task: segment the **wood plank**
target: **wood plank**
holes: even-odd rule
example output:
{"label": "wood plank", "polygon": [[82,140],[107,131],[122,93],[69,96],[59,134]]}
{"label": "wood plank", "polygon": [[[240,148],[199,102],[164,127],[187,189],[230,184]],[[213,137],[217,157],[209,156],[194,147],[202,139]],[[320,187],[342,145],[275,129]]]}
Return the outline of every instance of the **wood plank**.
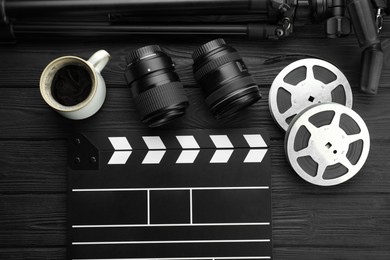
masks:
{"label": "wood plank", "polygon": [[0,244],[3,247],[24,247],[28,246],[33,247],[64,246],[66,243],[66,209],[65,205],[66,199],[66,194],[41,194],[33,195],[24,194],[20,195],[0,195],[0,211],[2,212],[0,216]]}
{"label": "wood plank", "polygon": [[365,194],[323,194],[307,193],[303,190],[301,194],[293,194],[277,195],[273,197],[273,234],[275,247],[286,245],[308,246],[341,247],[347,248],[352,247],[372,248],[377,247],[386,247],[390,238],[389,231],[389,220],[387,216],[389,208],[387,198],[381,194],[368,196]]}
{"label": "wood plank", "polygon": [[[335,248],[336,247],[317,247],[313,246],[309,247],[301,246],[302,247],[285,246],[283,247],[278,247],[273,249],[274,259],[290,259],[311,260],[314,258],[318,260],[340,259],[347,260],[373,259],[378,260],[388,260],[388,251],[384,248],[377,247],[369,248],[364,247],[354,248],[347,248],[343,246]],[[66,256],[66,247],[42,248],[19,248],[0,248],[0,259],[6,259],[23,260],[27,259],[36,260],[48,259],[53,260],[63,260]]]}
{"label": "wood plank", "polygon": [[6,259],[23,260],[27,259],[32,260],[41,260],[45,259],[52,260],[61,260],[65,259],[66,255],[66,247],[39,248],[22,248],[18,247],[16,248],[0,248],[0,259]]}
{"label": "wood plank", "polygon": [[[0,190],[2,194],[28,194],[32,193],[36,194],[49,193],[66,193],[67,152],[66,140],[38,141],[14,140],[12,141],[0,141],[1,150],[0,155]],[[271,145],[273,193],[283,194],[300,193],[304,190],[309,193],[322,194],[375,194],[380,193],[385,194],[389,194],[390,176],[387,170],[390,164],[387,159],[390,152],[390,140],[373,140],[371,151],[368,159],[362,170],[353,178],[344,184],[333,187],[318,187],[310,184],[301,179],[293,170],[290,166],[285,156],[283,140],[274,140]]]}
{"label": "wood plank", "polygon": [[346,260],[362,260],[367,259],[384,260],[388,260],[389,256],[388,250],[384,247],[357,247],[359,248],[351,247],[349,248],[342,245],[339,247],[318,247],[314,246],[308,247],[279,247],[274,249],[274,259],[291,259],[310,260],[314,259],[319,260],[339,259]]}
{"label": "wood plank", "polygon": [[[56,113],[45,104],[38,91],[33,89],[3,89],[0,98],[0,119],[1,139],[11,138],[15,139],[38,138],[50,139],[57,138],[66,138],[71,131],[88,130],[141,129],[147,128],[140,121],[130,95],[130,91],[126,89],[116,89],[108,92],[106,101],[101,110],[91,118],[80,121],[74,121],[66,119]],[[185,116],[162,128],[163,129],[192,128],[223,128],[262,127],[267,129],[273,139],[281,139],[285,137],[283,131],[278,129],[270,114],[268,106],[268,89],[262,87],[263,99],[233,119],[214,120],[204,101],[203,95],[200,89],[191,88],[186,90],[190,103]],[[368,96],[354,91],[354,110],[362,116],[369,128],[372,139],[388,139],[390,128],[390,108],[387,104],[390,97],[390,88],[383,87],[379,96]]]}
{"label": "wood plank", "polygon": [[[58,57],[66,55],[77,55],[84,58],[91,56],[95,50],[106,49],[113,57],[103,72],[108,87],[127,87],[123,73],[126,67],[125,60],[126,55],[132,50],[143,46],[149,42],[155,42],[156,39],[142,37],[127,41],[93,41],[83,44],[76,45],[72,42],[50,42],[43,41],[37,44],[23,42],[10,46],[5,46],[0,49],[0,56],[5,62],[0,63],[0,87],[27,87],[38,88],[40,75],[48,63]],[[278,41],[243,41],[242,39],[226,38],[228,42],[239,51],[250,71],[259,85],[270,85],[280,70],[293,61],[299,59],[307,57],[320,57],[333,63],[345,73],[353,85],[357,85],[360,65],[361,50],[353,37],[338,39],[324,39],[320,40],[313,38],[301,39],[289,38]],[[192,70],[192,63],[191,54],[197,47],[214,37],[195,37],[188,39],[181,39],[177,42],[168,39],[162,39],[158,42],[172,58],[176,64],[176,70],[185,86],[195,86]],[[386,60],[385,69],[382,74],[382,79],[390,79],[390,65]],[[383,49],[387,54],[390,50],[390,39],[383,39]],[[382,84],[387,81],[381,80]],[[321,48],[321,53],[317,52]]]}
{"label": "wood plank", "polygon": [[[47,139],[54,138],[66,138],[70,132],[80,130],[98,130],[129,129],[144,129],[148,127],[141,123],[136,110],[130,96],[130,91],[123,89],[117,89],[108,93],[106,101],[99,113],[88,119],[80,121],[74,121],[63,118],[47,106],[42,99],[37,91],[32,89],[23,89],[23,93],[10,89],[4,89],[0,98],[0,103],[4,105],[0,107],[0,126],[2,130],[0,133],[0,138],[4,139],[11,138],[43,138]],[[255,126],[256,124],[265,125],[273,130],[278,130],[273,122],[268,111],[268,105],[265,100],[260,101],[257,105],[249,109],[248,113],[244,113],[235,120],[226,119],[220,121],[214,120],[206,105],[200,89],[185,89],[190,101],[190,105],[184,117],[179,119],[167,126],[162,127],[162,129],[167,128],[175,129],[180,128],[234,128]],[[20,127],[20,122],[23,122],[24,127]]]}
{"label": "wood plank", "polygon": [[45,141],[30,141],[20,140],[18,141],[0,141],[0,190],[2,194],[9,193],[51,193],[66,192],[67,145],[65,140]]}
{"label": "wood plank", "polygon": [[[364,248],[367,253],[377,248],[381,248],[389,253],[388,242],[390,238],[390,222],[388,218],[389,208],[387,197],[382,194],[338,194],[323,194],[309,193],[304,190],[300,193],[282,194],[277,193],[273,194],[273,234],[275,251],[280,247],[312,247],[339,248]],[[61,194],[56,195],[39,194],[35,195],[1,195],[2,214],[0,218],[0,226],[2,231],[0,235],[0,244],[4,247],[39,247],[52,246],[57,247],[66,245],[66,237],[65,226],[66,220],[65,195]]]}

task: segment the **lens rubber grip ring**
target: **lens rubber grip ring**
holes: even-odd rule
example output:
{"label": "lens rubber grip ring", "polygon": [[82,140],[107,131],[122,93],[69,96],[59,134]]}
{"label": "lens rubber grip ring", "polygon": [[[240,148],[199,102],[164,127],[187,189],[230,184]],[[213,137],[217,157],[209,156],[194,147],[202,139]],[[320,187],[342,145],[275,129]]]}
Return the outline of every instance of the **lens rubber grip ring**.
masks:
{"label": "lens rubber grip ring", "polygon": [[244,78],[239,78],[231,82],[225,86],[215,91],[211,94],[207,96],[205,100],[207,105],[210,107],[222,97],[226,96],[226,92],[227,93],[229,94],[246,87],[249,86],[257,86],[257,84],[256,84],[251,76],[248,76]]}
{"label": "lens rubber grip ring", "polygon": [[210,72],[229,62],[240,60],[242,59],[238,52],[232,52],[234,53],[229,53],[213,60],[201,67],[199,70],[195,71],[194,76],[195,80],[198,81]]}
{"label": "lens rubber grip ring", "polygon": [[136,97],[134,98],[135,104],[137,108],[141,115],[141,119],[143,120],[145,116],[149,114],[174,104],[178,104],[184,102],[188,102],[188,100],[184,90],[181,82],[173,82],[157,86],[146,91],[141,93]]}

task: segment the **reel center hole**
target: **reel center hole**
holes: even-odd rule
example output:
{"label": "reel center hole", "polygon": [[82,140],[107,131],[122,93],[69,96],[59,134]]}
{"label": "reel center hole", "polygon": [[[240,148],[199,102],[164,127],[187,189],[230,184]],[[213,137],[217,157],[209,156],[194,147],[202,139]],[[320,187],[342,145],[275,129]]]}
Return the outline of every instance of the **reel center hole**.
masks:
{"label": "reel center hole", "polygon": [[315,98],[312,96],[311,95],[308,99],[308,101],[313,102]]}
{"label": "reel center hole", "polygon": [[[330,149],[332,146],[333,145],[329,142],[325,144],[326,148]],[[337,150],[333,150],[333,154],[337,154]]]}

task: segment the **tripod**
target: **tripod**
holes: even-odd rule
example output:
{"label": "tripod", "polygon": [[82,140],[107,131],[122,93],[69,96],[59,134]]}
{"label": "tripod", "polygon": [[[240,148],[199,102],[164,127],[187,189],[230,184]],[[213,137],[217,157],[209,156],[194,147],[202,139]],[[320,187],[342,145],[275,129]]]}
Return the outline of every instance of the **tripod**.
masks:
{"label": "tripod", "polygon": [[[364,48],[361,64],[361,79],[360,90],[369,94],[376,94],[382,69],[384,56],[378,34],[383,20],[383,16],[388,10],[388,0],[235,0],[14,0],[10,1],[0,0],[0,41],[12,41],[18,38],[34,36],[38,34],[47,36],[54,35],[61,36],[76,35],[91,36],[108,35],[151,34],[180,34],[235,35],[244,36],[250,39],[280,39],[286,37],[292,33],[294,27],[307,22],[325,22],[325,35],[331,39],[350,35],[352,24],[360,46]],[[252,22],[222,23],[218,22],[210,23],[187,22],[179,25],[169,22],[164,22],[168,16],[171,22],[179,16],[212,15],[236,16],[249,14],[257,18]],[[143,21],[136,23],[128,21],[129,17],[140,16]],[[151,19],[157,22],[152,24]]]}

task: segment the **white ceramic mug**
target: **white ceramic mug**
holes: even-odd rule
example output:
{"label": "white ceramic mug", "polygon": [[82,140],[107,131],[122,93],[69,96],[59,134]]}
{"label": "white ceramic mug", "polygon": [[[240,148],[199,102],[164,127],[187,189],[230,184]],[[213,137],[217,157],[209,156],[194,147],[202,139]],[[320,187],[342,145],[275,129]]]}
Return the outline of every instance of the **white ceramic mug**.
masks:
{"label": "white ceramic mug", "polygon": [[[64,56],[56,59],[46,66],[40,78],[40,91],[43,98],[49,106],[50,106],[63,116],[70,119],[77,120],[88,118],[96,113],[100,109],[104,102],[106,94],[106,87],[105,82],[101,74],[101,72],[108,62],[111,57],[105,50],[100,50],[95,53],[87,60],[85,60],[75,56]],[[90,91],[86,98],[74,105],[65,105],[61,103],[54,97],[52,84],[55,77],[59,70],[69,65],[74,65],[80,67],[89,75],[91,83]]]}

